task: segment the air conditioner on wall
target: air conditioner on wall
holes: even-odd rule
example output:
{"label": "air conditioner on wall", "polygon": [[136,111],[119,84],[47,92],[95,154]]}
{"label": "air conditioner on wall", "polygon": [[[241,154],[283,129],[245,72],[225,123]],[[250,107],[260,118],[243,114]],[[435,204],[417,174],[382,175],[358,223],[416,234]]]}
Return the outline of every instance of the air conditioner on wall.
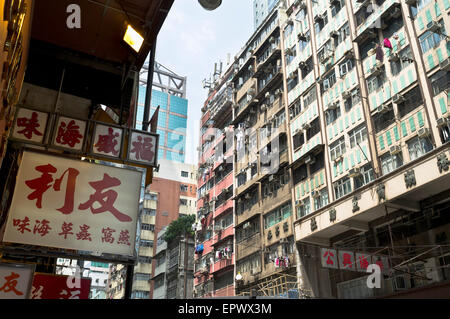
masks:
{"label": "air conditioner on wall", "polygon": [[388,60],[391,62],[394,62],[399,61],[400,57],[399,53],[393,53],[389,56]]}
{"label": "air conditioner on wall", "polygon": [[448,72],[450,71],[450,58],[448,58],[439,63],[439,65],[440,69]]}
{"label": "air conditioner on wall", "polygon": [[377,111],[379,113],[384,113],[390,110],[391,108],[392,107],[388,104],[384,104],[380,106],[378,106]]}
{"label": "air conditioner on wall", "polygon": [[311,191],[311,196],[314,198],[320,197],[320,193],[317,191]]}
{"label": "air conditioner on wall", "polygon": [[432,33],[440,33],[441,31],[442,26],[436,21],[431,21],[427,26],[427,31],[431,32]]}
{"label": "air conditioner on wall", "polygon": [[349,170],[349,177],[351,177],[351,178],[359,176],[361,173],[360,169],[359,167],[355,167]]}
{"label": "air conditioner on wall", "polygon": [[440,127],[444,126],[448,123],[448,119],[446,118],[440,117],[442,118],[438,118],[437,121],[437,125]]}
{"label": "air conditioner on wall", "polygon": [[428,128],[420,128],[418,131],[418,137],[420,138],[424,138],[429,136],[430,134],[430,129]]}
{"label": "air conditioner on wall", "polygon": [[405,102],[405,98],[400,94],[395,94],[392,99],[392,102],[396,104],[399,104]]}
{"label": "air conditioner on wall", "polygon": [[315,162],[315,158],[312,156],[310,155],[306,157],[305,160],[305,164],[314,164]]}
{"label": "air conditioner on wall", "polygon": [[350,90],[347,90],[343,92],[342,95],[343,99],[346,100],[350,98],[351,97],[351,93]]}
{"label": "air conditioner on wall", "polygon": [[390,154],[393,155],[397,154],[401,152],[401,146],[399,145],[395,145],[391,146],[389,150],[390,150]]}

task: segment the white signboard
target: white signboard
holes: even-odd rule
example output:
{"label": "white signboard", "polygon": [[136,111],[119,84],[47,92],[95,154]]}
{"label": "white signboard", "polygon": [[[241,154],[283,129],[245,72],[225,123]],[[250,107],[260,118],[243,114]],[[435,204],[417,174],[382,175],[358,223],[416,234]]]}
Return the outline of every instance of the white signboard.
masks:
{"label": "white signboard", "polygon": [[121,156],[122,147],[123,129],[116,127],[109,126],[100,124],[96,124],[95,128],[94,139],[93,138],[94,143],[92,149],[92,153],[117,158]]}
{"label": "white signboard", "polygon": [[323,248],[321,248],[321,254],[322,266],[326,268],[330,268],[337,269],[338,267],[338,262],[337,251],[333,249]]}
{"label": "white signboard", "polygon": [[158,142],[158,135],[144,132],[131,131],[130,135],[128,159],[131,161],[148,165],[156,166],[156,162]]}
{"label": "white signboard", "polygon": [[0,299],[28,299],[31,287],[34,270],[35,265],[16,264],[0,263]]}
{"label": "white signboard", "polygon": [[339,250],[339,268],[342,269],[357,271],[356,270],[357,265],[356,267],[354,252],[350,251],[343,251]]}
{"label": "white signboard", "polygon": [[60,116],[57,123],[57,128],[54,136],[53,145],[58,147],[65,148],[77,151],[81,151],[83,146],[84,141],[87,122],[83,120],[74,119]]}
{"label": "white signboard", "polygon": [[371,263],[372,265],[372,257],[370,254],[364,253],[357,253],[355,254],[356,258],[357,271],[363,272],[367,272],[367,268]]}
{"label": "white signboard", "polygon": [[41,246],[132,256],[134,255],[138,210],[142,173],[138,171],[102,165],[25,151],[18,173],[15,189],[3,239],[4,242],[27,244]]}
{"label": "white signboard", "polygon": [[42,143],[45,135],[48,116],[48,114],[41,112],[24,108],[19,108],[17,112],[14,128],[11,137],[15,139],[24,140],[28,142],[35,143]]}

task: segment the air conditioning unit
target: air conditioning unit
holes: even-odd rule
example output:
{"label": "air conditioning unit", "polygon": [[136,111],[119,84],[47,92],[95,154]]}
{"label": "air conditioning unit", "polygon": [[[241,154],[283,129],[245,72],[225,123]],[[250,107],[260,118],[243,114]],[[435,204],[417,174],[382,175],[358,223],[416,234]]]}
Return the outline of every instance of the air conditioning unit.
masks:
{"label": "air conditioning unit", "polygon": [[371,70],[370,72],[371,74],[377,76],[375,75],[380,75],[383,71],[382,66],[384,65],[381,63],[377,63]]}
{"label": "air conditioning unit", "polygon": [[300,63],[299,61],[299,67],[300,69],[304,69],[307,68],[307,65],[305,61],[301,61]]}
{"label": "air conditioning unit", "polygon": [[306,41],[308,40],[305,33],[301,32],[299,32],[297,36],[299,41],[307,42]]}
{"label": "air conditioning unit", "polygon": [[335,30],[331,30],[329,35],[331,36],[329,37],[338,37],[339,36],[339,32]]}
{"label": "air conditioning unit", "polygon": [[270,98],[270,92],[266,92],[265,94],[265,98]]}
{"label": "air conditioning unit", "polygon": [[284,52],[286,56],[287,55],[293,55],[293,52],[291,48],[286,48]]}
{"label": "air conditioning unit", "polygon": [[379,113],[383,113],[388,112],[391,108],[392,107],[388,104],[384,104],[382,105],[377,108],[377,112]]}
{"label": "air conditioning unit", "polygon": [[343,160],[343,155],[341,154],[337,156],[336,156],[332,159],[335,163],[339,162]]}
{"label": "air conditioning unit", "polygon": [[293,25],[294,23],[292,19],[287,19],[286,24],[289,25]]}
{"label": "air conditioning unit", "polygon": [[292,72],[289,76],[289,79],[293,80],[294,79],[298,76],[297,75],[296,71]]}
{"label": "air conditioning unit", "polygon": [[344,53],[344,55],[347,59],[348,58],[354,58],[354,54],[353,49],[350,49],[348,50]]}
{"label": "air conditioning unit", "polygon": [[442,26],[436,21],[431,21],[427,26],[427,31],[431,32],[432,33],[440,33],[442,28]]}
{"label": "air conditioning unit", "polygon": [[245,194],[244,198],[246,199],[250,199],[251,197],[250,193],[246,193],[248,194]]}
{"label": "air conditioning unit", "polygon": [[274,36],[271,36],[269,40],[270,43],[275,43],[276,40]]}
{"label": "air conditioning unit", "polygon": [[394,62],[399,61],[400,57],[399,53],[393,53],[389,56],[388,60],[391,62]]}
{"label": "air conditioning unit", "polygon": [[267,109],[267,105],[265,104],[261,104],[260,108],[261,106],[261,111],[265,111]]}
{"label": "air conditioning unit", "polygon": [[213,196],[211,200],[213,202],[217,201],[217,196]]}
{"label": "air conditioning unit", "polygon": [[315,162],[315,158],[311,155],[310,155],[306,157],[305,160],[305,164],[314,164]]}
{"label": "air conditioning unit", "polygon": [[294,135],[295,135],[300,132],[300,129],[298,128],[297,127],[294,131]]}
{"label": "air conditioning unit", "polygon": [[437,120],[437,124],[439,128],[440,127],[444,126],[448,123],[448,119],[446,118],[440,117],[442,118],[438,118]]}
{"label": "air conditioning unit", "polygon": [[302,125],[302,129],[305,130],[311,129],[309,128],[311,127],[309,123],[305,123]]}
{"label": "air conditioning unit", "polygon": [[439,65],[440,69],[448,72],[450,71],[450,58],[448,58],[439,63]]}
{"label": "air conditioning unit", "polygon": [[275,96],[279,96],[283,93],[282,92],[280,89],[276,89],[275,92]]}
{"label": "air conditioning unit", "polygon": [[320,197],[320,193],[319,192],[314,190],[315,191],[311,191],[311,195],[313,198],[317,198]]}
{"label": "air conditioning unit", "polygon": [[405,102],[405,98],[400,94],[395,94],[392,99],[392,102],[396,104],[399,104]]}
{"label": "air conditioning unit", "polygon": [[251,227],[250,222],[247,222],[243,224],[243,229],[246,229],[250,227],[250,225]]}
{"label": "air conditioning unit", "polygon": [[343,92],[342,95],[343,99],[346,100],[350,98],[351,98],[352,94],[351,96],[351,91],[349,90],[347,90]]}
{"label": "air conditioning unit", "polygon": [[217,225],[214,227],[214,231],[217,232],[223,231],[222,230],[222,226],[221,225]]}
{"label": "air conditioning unit", "polygon": [[361,173],[360,169],[359,167],[355,167],[349,170],[349,177],[351,177],[351,178],[359,176]]}
{"label": "air conditioning unit", "polygon": [[325,107],[325,111],[337,109],[339,105],[338,102],[332,102],[328,103]]}
{"label": "air conditioning unit", "polygon": [[395,145],[391,146],[389,150],[390,150],[390,154],[393,155],[397,154],[401,152],[401,146],[399,145]]}
{"label": "air conditioning unit", "polygon": [[429,136],[430,134],[431,133],[429,128],[420,128],[418,131],[418,137],[420,138],[424,138]]}

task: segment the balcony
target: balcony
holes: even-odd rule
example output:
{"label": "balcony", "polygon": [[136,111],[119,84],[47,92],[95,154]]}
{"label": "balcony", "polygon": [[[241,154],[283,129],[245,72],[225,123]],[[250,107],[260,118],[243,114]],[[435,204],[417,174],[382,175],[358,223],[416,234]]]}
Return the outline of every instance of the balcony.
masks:
{"label": "balcony", "polygon": [[216,246],[222,242],[223,240],[231,238],[234,236],[234,227],[232,226],[228,226],[228,227],[222,230],[217,230],[216,229],[215,234],[218,234],[213,237],[214,242],[213,246]]}
{"label": "balcony", "polygon": [[258,81],[258,92],[256,97],[257,99],[261,99],[264,97],[265,93],[269,91],[274,85],[278,84],[279,80],[281,79],[283,74],[282,69],[280,66],[276,66],[276,67],[272,73],[272,77],[263,84],[260,87],[260,81]]}
{"label": "balcony", "polygon": [[230,259],[223,259],[218,261],[213,264],[211,273],[215,273],[223,270],[233,266],[234,264],[234,255],[233,253]]}
{"label": "balcony", "polygon": [[234,205],[234,204],[233,200],[229,199],[223,204],[216,208],[214,212],[214,218],[218,218],[218,217],[222,216],[223,213],[228,212],[228,211],[233,209]]}
{"label": "balcony", "polygon": [[210,115],[210,119],[214,121],[218,119],[218,117],[223,115],[224,109],[228,107],[232,104],[233,100],[232,88],[231,85],[227,85],[220,90],[215,96],[212,102],[211,101]]}
{"label": "balcony", "polygon": [[246,257],[251,255],[256,252],[261,250],[262,245],[261,238],[261,233],[257,233],[253,235],[253,236],[238,243],[236,243],[236,249],[235,256],[236,260],[240,260]]}
{"label": "balcony", "polygon": [[259,61],[259,62],[256,67],[256,71],[254,75],[252,76],[258,78],[265,70],[270,63],[275,62],[276,64],[277,59],[281,58],[281,47],[280,42],[276,42],[278,43],[274,43],[270,44],[271,48],[270,48],[266,58]]}

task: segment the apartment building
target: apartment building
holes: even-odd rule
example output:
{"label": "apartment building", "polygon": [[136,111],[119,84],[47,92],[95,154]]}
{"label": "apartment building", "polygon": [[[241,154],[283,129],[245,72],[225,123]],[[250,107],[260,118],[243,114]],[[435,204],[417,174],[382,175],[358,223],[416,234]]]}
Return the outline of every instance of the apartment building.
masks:
{"label": "apartment building", "polygon": [[[449,297],[449,251],[448,247],[450,198],[449,145],[449,58],[450,2],[445,0],[303,1],[287,1],[284,11],[288,19],[282,24],[280,32],[285,46],[285,73],[289,114],[289,137],[292,156],[292,202],[295,207],[295,237],[298,256],[297,271],[299,291],[314,297],[358,298],[373,297]],[[381,289],[370,289],[367,285],[367,267],[376,263],[382,270]]]}
{"label": "apartment building", "polygon": [[255,291],[260,295],[273,296],[285,296],[297,290],[296,264],[293,225],[294,218],[291,193],[292,179],[289,167],[291,160],[290,148],[291,140],[288,136],[288,118],[286,77],[291,75],[286,74],[285,61],[285,54],[290,48],[285,49],[283,42],[283,31],[281,27],[286,19],[286,13],[277,7],[270,12],[239,53],[234,64],[232,81],[234,89],[233,121],[235,145],[234,162],[235,242],[236,276],[236,295],[249,295]]}
{"label": "apartment building", "polygon": [[202,112],[199,154],[197,218],[195,227],[196,234],[194,298],[234,296],[234,263],[233,242],[234,238],[233,179],[233,157],[232,106],[233,97],[231,77],[234,69],[230,68],[213,82]]}

